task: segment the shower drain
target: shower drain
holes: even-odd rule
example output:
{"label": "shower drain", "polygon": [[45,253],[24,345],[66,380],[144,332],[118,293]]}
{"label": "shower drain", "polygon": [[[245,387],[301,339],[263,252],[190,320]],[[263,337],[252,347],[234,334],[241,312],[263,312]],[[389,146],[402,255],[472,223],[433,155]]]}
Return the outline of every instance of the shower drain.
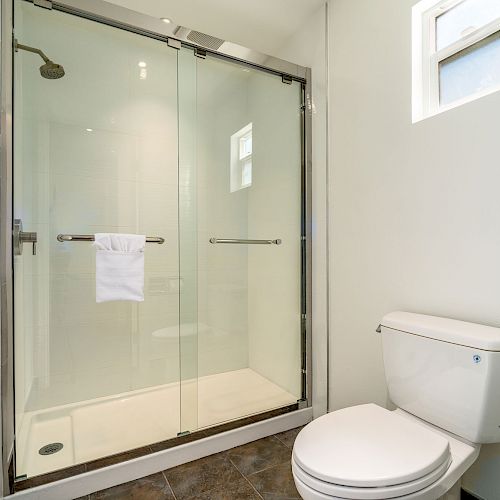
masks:
{"label": "shower drain", "polygon": [[58,452],[63,448],[63,444],[61,443],[55,442],[57,443],[51,443],[46,445],[39,449],[39,454],[42,455],[50,455]]}

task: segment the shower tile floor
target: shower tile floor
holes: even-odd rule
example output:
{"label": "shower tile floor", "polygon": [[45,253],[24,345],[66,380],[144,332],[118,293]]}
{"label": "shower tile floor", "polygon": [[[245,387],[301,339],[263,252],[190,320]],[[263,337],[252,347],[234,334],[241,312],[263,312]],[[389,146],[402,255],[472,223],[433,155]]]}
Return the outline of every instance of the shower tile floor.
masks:
{"label": "shower tile floor", "polygon": [[[175,437],[180,430],[210,427],[225,422],[295,403],[297,398],[249,368],[240,370],[202,377],[195,381],[183,382],[181,388],[177,383],[79,403],[26,414],[18,442],[18,475],[25,474],[31,477]],[[63,449],[52,455],[40,455],[38,451],[42,446],[53,442],[63,443]],[[183,423],[180,423],[180,398],[183,402]]]}

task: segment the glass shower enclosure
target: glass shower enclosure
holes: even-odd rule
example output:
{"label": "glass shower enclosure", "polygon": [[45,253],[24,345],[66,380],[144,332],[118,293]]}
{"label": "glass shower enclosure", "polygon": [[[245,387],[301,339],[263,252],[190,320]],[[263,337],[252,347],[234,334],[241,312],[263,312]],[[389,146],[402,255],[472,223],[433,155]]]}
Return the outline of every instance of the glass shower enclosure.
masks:
{"label": "glass shower enclosure", "polygon": [[[305,82],[184,42],[146,34],[74,12],[44,9],[24,0],[15,0],[13,210],[14,356],[16,477],[29,478],[280,408],[288,408],[307,399],[305,306],[306,302],[306,176],[304,158]],[[96,302],[94,233],[146,234],[143,302]],[[46,62],[38,51],[65,70],[48,78],[39,67]]]}

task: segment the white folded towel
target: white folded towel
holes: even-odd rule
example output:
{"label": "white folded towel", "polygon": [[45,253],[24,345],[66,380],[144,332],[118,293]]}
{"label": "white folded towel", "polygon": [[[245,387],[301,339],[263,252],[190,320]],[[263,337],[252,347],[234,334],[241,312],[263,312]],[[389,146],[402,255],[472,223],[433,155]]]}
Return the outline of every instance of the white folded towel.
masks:
{"label": "white folded towel", "polygon": [[133,301],[140,302],[144,301],[144,251],[146,239],[144,235],[97,233],[95,237],[96,257],[96,302],[119,301]]}

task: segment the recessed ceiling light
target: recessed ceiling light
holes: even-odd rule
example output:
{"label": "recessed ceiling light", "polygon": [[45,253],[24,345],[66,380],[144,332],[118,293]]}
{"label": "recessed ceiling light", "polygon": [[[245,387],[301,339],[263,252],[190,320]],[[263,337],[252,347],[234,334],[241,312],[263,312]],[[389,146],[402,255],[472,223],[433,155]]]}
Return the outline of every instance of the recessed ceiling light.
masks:
{"label": "recessed ceiling light", "polygon": [[86,128],[86,131],[89,132],[93,132],[93,129],[91,128]]}
{"label": "recessed ceiling light", "polygon": [[143,61],[140,61],[138,64],[139,67],[144,68],[147,66],[147,63]]}
{"label": "recessed ceiling light", "polygon": [[159,18],[162,19],[160,20],[167,24],[169,24],[173,21],[171,19],[166,17]]}

